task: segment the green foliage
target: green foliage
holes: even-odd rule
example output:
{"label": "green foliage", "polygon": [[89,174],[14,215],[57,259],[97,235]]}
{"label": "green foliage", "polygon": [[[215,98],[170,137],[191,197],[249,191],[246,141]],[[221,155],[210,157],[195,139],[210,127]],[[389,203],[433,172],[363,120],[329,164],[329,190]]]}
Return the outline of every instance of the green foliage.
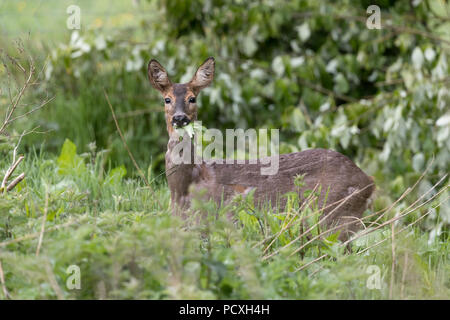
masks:
{"label": "green foliage", "polygon": [[[297,194],[287,194],[291,205],[284,213],[254,208],[251,194],[218,209],[214,203],[195,200],[188,220],[182,221],[170,213],[167,187],[158,188],[153,192],[135,180],[120,180],[125,173],[123,166],[107,171],[90,161],[86,161],[84,171],[70,170],[60,173],[62,154],[73,165],[80,156],[74,153],[74,145],[67,140],[58,159],[44,154],[30,156],[25,162],[27,178],[18,190],[0,197],[0,257],[9,294],[15,299],[93,299],[313,299],[320,298],[343,299],[389,298],[390,265],[392,261],[391,244],[387,241],[370,249],[377,241],[391,237],[389,225],[352,243],[352,253],[345,249],[337,239],[336,233],[306,243],[310,238],[304,236],[299,239],[300,218],[315,211],[313,201],[310,209],[300,208]],[[396,237],[396,260],[398,264],[395,271],[394,298],[447,298],[450,292],[448,261],[448,233],[429,242],[426,234],[417,226]],[[382,286],[380,290],[370,290],[366,285],[368,277],[367,269],[371,265],[379,266]],[[67,269],[74,264],[80,268],[81,289],[69,289],[66,284],[71,274]],[[43,222],[45,227],[40,255],[35,255]],[[98,176],[104,171],[107,183],[102,183]],[[155,197],[165,206],[162,210],[156,203]],[[300,246],[304,246],[300,253],[294,253]],[[328,256],[314,262],[324,254]],[[229,220],[230,212],[235,217]]]}
{"label": "green foliage", "polygon": [[76,148],[75,144],[68,139],[66,139],[63,145],[62,150],[59,157],[58,156],[57,163],[59,168],[58,173],[62,175],[66,174],[69,170],[73,170],[80,175],[86,168],[83,159],[79,156],[78,156],[76,152]]}
{"label": "green foliage", "polygon": [[[413,183],[434,158],[429,171],[437,177],[448,172],[450,155],[448,109],[450,94],[448,90],[449,36],[441,32],[445,23],[435,12],[439,6],[435,1],[419,1],[411,12],[398,2],[388,1],[381,3],[383,30],[369,30],[365,25],[367,1],[328,3],[304,0],[290,1],[264,1],[258,4],[245,1],[162,1],[149,2],[166,17],[165,23],[153,18],[143,20],[144,35],[139,34],[137,41],[123,41],[124,35],[135,36],[128,30],[116,30],[105,35],[99,30],[72,33],[70,41],[53,50],[47,74],[52,89],[57,91],[57,101],[49,113],[49,128],[56,127],[61,134],[54,136],[49,147],[58,147],[65,137],[69,137],[82,147],[95,140],[99,146],[110,149],[112,162],[131,164],[118,138],[102,92],[103,86],[107,89],[114,107],[125,118],[119,119],[131,148],[140,162],[149,163],[159,172],[162,168],[166,137],[159,93],[151,89],[146,79],[146,63],[151,58],[158,58],[167,68],[175,81],[188,81],[198,65],[206,56],[216,56],[217,71],[214,83],[201,94],[199,116],[205,125],[222,129],[229,127],[258,127],[281,128],[282,152],[288,152],[317,147],[332,148],[350,156],[362,165],[392,197],[398,197],[404,189]],[[136,109],[147,112],[143,117],[131,116]],[[405,31],[390,28],[389,24],[409,28]],[[438,181],[424,179],[422,186]]]}
{"label": "green foliage", "polygon": [[[347,155],[376,180],[377,192],[371,211],[387,208],[428,169],[420,183],[379,222],[401,212],[418,199],[427,200],[437,192],[429,188],[449,172],[450,146],[449,35],[448,2],[438,0],[404,1],[354,1],[276,0],[255,2],[223,0],[152,0],[140,5],[151,13],[136,15],[126,27],[89,27],[70,33],[62,27],[58,35],[39,44],[32,34],[29,46],[35,48],[39,64],[47,66],[40,77],[55,100],[44,109],[18,121],[11,138],[2,138],[0,145],[2,173],[8,168],[18,132],[38,126],[46,134],[25,136],[19,151],[26,151],[26,179],[12,192],[0,197],[0,255],[9,291],[14,298],[56,298],[57,292],[49,279],[54,276],[65,298],[312,298],[388,298],[390,276],[395,276],[394,298],[449,298],[448,228],[450,220],[448,190],[397,223],[398,227],[429,214],[397,238],[396,272],[391,275],[391,246],[389,240],[361,254],[357,253],[392,235],[389,225],[351,243],[352,253],[344,251],[335,233],[308,243],[299,254],[290,255],[309,240],[303,237],[294,245],[281,249],[297,238],[304,217],[312,227],[320,218],[313,202],[302,209],[297,193],[287,194],[287,212],[254,209],[251,195],[219,210],[213,203],[194,202],[194,217],[208,215],[207,224],[184,223],[169,214],[169,194],[166,185],[155,186],[155,194],[141,184],[118,135],[103,92],[107,92],[127,142],[140,165],[148,169],[150,182],[163,180],[164,156],[167,141],[161,96],[148,85],[146,62],[157,57],[177,83],[189,81],[198,65],[209,55],[216,58],[216,78],[198,97],[199,117],[208,128],[280,128],[281,153],[320,147],[334,149]],[[68,265],[78,264],[82,271],[82,290],[73,292],[65,287]],[[366,7],[372,4],[380,5],[383,30],[366,29]],[[367,266],[380,266],[383,286],[381,290],[367,290]],[[40,232],[45,209],[47,213],[46,230],[40,256],[35,257],[37,238],[20,239]],[[4,67],[0,67],[0,103],[2,114],[8,102]],[[10,39],[0,39],[5,50],[13,52]],[[82,3],[82,12],[89,12],[91,4]],[[226,217],[230,212],[238,222],[234,225]],[[326,252],[327,258],[306,266]],[[316,227],[311,230],[313,236],[323,231]],[[300,176],[294,181],[299,188],[302,183]],[[448,188],[448,177],[441,183]]]}

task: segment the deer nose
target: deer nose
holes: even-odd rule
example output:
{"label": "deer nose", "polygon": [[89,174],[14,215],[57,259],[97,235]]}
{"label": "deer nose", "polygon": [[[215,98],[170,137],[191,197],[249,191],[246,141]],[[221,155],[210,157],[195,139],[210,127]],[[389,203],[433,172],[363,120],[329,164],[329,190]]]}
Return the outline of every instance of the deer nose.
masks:
{"label": "deer nose", "polygon": [[190,119],[184,114],[182,115],[175,115],[172,119],[172,124],[177,126],[180,127],[186,126],[186,125],[190,123]]}

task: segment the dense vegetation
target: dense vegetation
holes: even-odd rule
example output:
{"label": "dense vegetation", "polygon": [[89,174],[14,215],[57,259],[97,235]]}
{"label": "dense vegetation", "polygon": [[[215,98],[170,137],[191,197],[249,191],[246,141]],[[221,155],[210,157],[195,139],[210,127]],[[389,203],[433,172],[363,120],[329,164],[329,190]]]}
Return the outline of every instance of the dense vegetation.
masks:
{"label": "dense vegetation", "polygon": [[[450,75],[450,4],[443,0],[388,1],[312,1],[153,0],[141,3],[130,9],[131,1],[122,1],[105,14],[105,3],[81,1],[82,27],[78,32],[65,29],[66,3],[48,1],[43,7],[19,8],[33,3],[5,1],[0,8],[11,12],[0,35],[2,53],[0,107],[2,116],[11,110],[9,87],[13,96],[19,93],[29,67],[27,55],[32,55],[36,65],[35,84],[28,87],[20,103],[17,116],[54,97],[47,105],[8,124],[1,137],[0,177],[4,176],[14,157],[26,155],[13,177],[24,171],[26,178],[8,193],[3,190],[0,199],[0,296],[14,298],[192,298],[196,299],[319,298],[420,298],[450,298],[448,171],[450,167]],[[281,153],[318,147],[334,149],[349,156],[376,181],[377,190],[372,207],[365,212],[365,230],[347,245],[338,241],[335,233],[319,236],[323,230],[312,228],[310,234],[298,237],[299,221],[307,216],[312,226],[319,215],[310,192],[311,206],[301,206],[293,194],[286,195],[290,204],[284,213],[252,208],[251,196],[219,209],[211,203],[194,202],[191,221],[183,221],[171,215],[163,161],[167,140],[161,99],[147,81],[147,61],[155,57],[167,68],[174,81],[188,81],[199,64],[209,55],[216,58],[216,77],[211,87],[204,90],[199,98],[199,119],[209,128],[280,128]],[[148,186],[137,172],[117,132],[104,93],[108,94],[129,147],[149,182]],[[14,14],[35,13],[52,32],[42,36],[36,26],[13,20]],[[367,6],[380,5],[382,30],[366,28]],[[81,289],[70,290],[66,285],[69,265],[80,266]],[[371,289],[367,285],[373,265],[380,269],[381,289]],[[195,223],[197,215],[207,215],[207,222]],[[229,212],[234,213],[235,223],[225,218]]]}

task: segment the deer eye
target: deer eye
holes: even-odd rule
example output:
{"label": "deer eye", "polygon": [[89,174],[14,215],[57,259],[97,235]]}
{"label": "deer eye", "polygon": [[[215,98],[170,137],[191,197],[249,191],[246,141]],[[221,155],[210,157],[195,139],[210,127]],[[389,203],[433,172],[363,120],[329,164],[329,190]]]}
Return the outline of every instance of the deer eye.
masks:
{"label": "deer eye", "polygon": [[171,99],[169,98],[165,98],[165,100],[164,100],[166,104],[167,104],[171,103]]}
{"label": "deer eye", "polygon": [[196,98],[194,97],[190,97],[189,99],[189,103],[195,103],[196,102]]}

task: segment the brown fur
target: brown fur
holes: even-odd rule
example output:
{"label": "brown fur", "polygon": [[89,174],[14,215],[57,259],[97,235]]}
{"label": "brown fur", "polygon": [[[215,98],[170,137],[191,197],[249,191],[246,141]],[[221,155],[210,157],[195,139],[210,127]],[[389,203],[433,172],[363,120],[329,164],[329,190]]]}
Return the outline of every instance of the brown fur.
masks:
{"label": "brown fur", "polygon": [[[210,57],[199,68],[191,81],[186,84],[172,84],[166,75],[160,73],[165,71],[158,62],[152,67],[153,59],[149,65],[149,75],[150,81],[164,96],[171,98],[171,104],[166,106],[166,119],[169,136],[168,150],[166,154],[166,174],[171,195],[174,212],[184,215],[194,194],[201,190],[206,190],[206,197],[215,201],[219,204],[230,201],[236,194],[245,194],[254,189],[254,196],[255,204],[259,206],[269,202],[273,207],[284,208],[286,200],[282,195],[290,191],[298,191],[301,198],[305,190],[320,187],[319,206],[327,206],[323,214],[331,214],[324,223],[328,225],[337,224],[361,218],[370,197],[375,187],[372,179],[354,164],[349,158],[335,151],[322,149],[313,149],[279,156],[279,172],[275,175],[261,175],[260,170],[262,166],[260,161],[256,164],[210,164],[203,162],[199,164],[187,164],[175,165],[171,158],[171,151],[179,141],[178,137],[174,136],[171,119],[176,112],[183,112],[192,121],[197,120],[197,108],[195,104],[189,103],[189,98],[210,83],[214,74],[214,60]],[[304,185],[299,191],[294,184],[294,177],[299,174],[304,175]],[[360,223],[356,223],[345,229],[341,238],[347,236],[348,232],[358,229]],[[158,83],[157,79],[163,79],[163,83]],[[153,74],[151,70],[157,70]]]}

